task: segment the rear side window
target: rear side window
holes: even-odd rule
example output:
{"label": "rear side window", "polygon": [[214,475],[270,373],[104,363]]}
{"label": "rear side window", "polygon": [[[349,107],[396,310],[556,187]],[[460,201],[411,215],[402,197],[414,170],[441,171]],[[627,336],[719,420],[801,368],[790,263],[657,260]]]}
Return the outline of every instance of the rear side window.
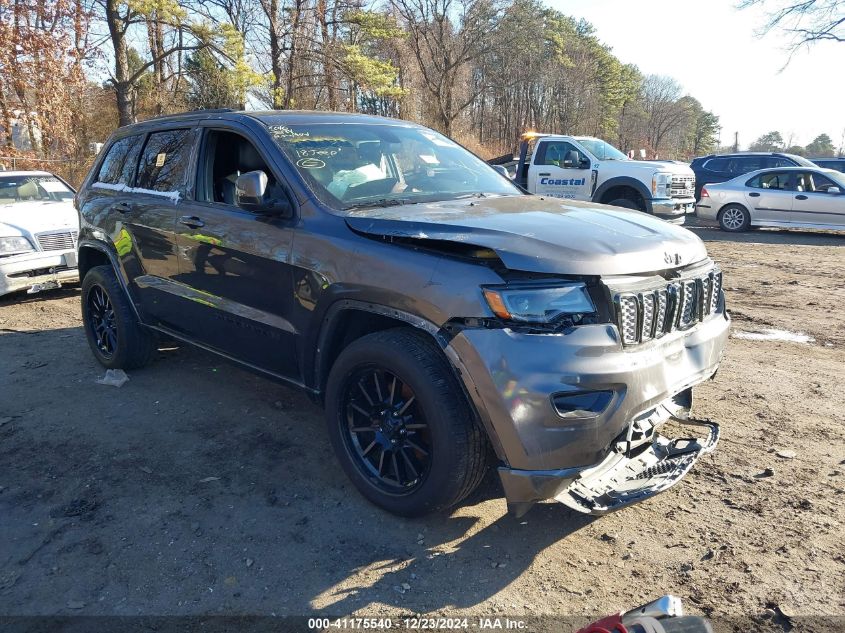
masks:
{"label": "rear side window", "polygon": [[139,134],[118,140],[111,145],[100,168],[96,181],[101,183],[114,184],[120,184],[131,186],[141,147],[142,138]]}
{"label": "rear side window", "polygon": [[762,157],[756,156],[747,156],[743,157],[736,157],[731,162],[730,169],[731,173],[739,175],[763,168],[763,162]]}
{"label": "rear side window", "polygon": [[707,161],[703,166],[707,170],[715,172],[726,173],[728,172],[728,158],[714,158]]}
{"label": "rear side window", "polygon": [[187,188],[187,178],[194,136],[191,130],[182,129],[159,132],[150,134],[142,154],[138,171],[137,187],[148,190],[172,193],[177,192],[183,196]]}

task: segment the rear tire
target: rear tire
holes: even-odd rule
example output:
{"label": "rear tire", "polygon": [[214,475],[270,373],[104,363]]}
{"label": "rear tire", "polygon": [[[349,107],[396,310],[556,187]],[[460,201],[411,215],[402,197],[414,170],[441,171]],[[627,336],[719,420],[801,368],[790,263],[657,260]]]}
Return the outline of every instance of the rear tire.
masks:
{"label": "rear tire", "polygon": [[111,266],[103,265],[91,268],[84,277],[81,290],[82,304],[82,317],[87,340],[96,359],[103,366],[109,369],[132,369],[142,367],[150,362],[156,349],[155,339],[153,335],[139,324],[131,305]]}
{"label": "rear tire", "polygon": [[488,450],[485,436],[474,420],[472,411],[442,352],[426,335],[406,328],[398,328],[367,335],[353,342],[340,355],[329,373],[326,395],[326,413],[329,437],[344,471],[363,496],[376,505],[394,514],[411,518],[456,505],[477,487],[486,472]]}
{"label": "rear tire", "polygon": [[741,205],[737,204],[729,204],[719,211],[718,218],[719,224],[721,229],[727,232],[742,232],[747,231],[750,227],[750,215],[747,209]]}

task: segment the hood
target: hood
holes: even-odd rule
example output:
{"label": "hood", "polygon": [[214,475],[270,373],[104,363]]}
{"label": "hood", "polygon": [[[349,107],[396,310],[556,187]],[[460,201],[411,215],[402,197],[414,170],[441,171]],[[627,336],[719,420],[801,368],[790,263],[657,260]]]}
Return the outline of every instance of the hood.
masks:
{"label": "hood", "polygon": [[683,266],[706,259],[707,255],[703,242],[691,232],[643,213],[590,203],[583,203],[526,195],[452,201],[355,210],[346,217],[347,224],[357,232],[374,236],[446,241],[492,249],[509,269],[531,272],[571,275],[613,275],[647,273]]}
{"label": "hood", "polygon": [[10,204],[0,205],[0,236],[31,235],[43,232],[56,231],[64,229],[75,230],[79,229],[78,215],[71,201],[46,202],[42,201],[30,201]]}
{"label": "hood", "polygon": [[634,169],[646,171],[650,173],[657,171],[663,171],[682,175],[693,176],[694,173],[688,164],[669,161],[653,161],[627,160],[625,161],[599,161],[605,165],[612,162],[623,165],[627,169]]}

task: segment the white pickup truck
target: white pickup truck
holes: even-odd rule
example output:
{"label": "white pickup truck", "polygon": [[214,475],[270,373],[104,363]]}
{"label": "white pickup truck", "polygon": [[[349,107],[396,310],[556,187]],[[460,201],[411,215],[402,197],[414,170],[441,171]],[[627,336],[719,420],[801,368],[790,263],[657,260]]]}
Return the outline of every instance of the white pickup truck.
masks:
{"label": "white pickup truck", "polygon": [[[686,214],[695,211],[694,189],[696,176],[687,164],[670,161],[647,161],[631,160],[623,153],[603,140],[591,137],[526,133],[522,138],[514,181],[530,193],[553,197],[594,202],[638,210],[653,214],[673,223],[683,223]],[[507,162],[509,156],[489,161],[495,166]]]}

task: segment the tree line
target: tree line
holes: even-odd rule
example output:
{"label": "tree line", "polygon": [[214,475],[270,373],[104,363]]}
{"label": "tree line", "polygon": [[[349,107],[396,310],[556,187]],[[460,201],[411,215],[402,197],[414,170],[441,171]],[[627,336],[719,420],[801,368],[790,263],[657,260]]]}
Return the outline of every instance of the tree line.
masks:
{"label": "tree line", "polygon": [[[750,144],[749,151],[773,152],[784,152],[801,156],[818,158],[835,156],[837,152],[834,142],[830,136],[824,133],[819,135],[805,146],[795,144],[790,136],[786,141],[779,131],[773,131],[763,135]],[[841,145],[838,152],[842,151]],[[842,138],[845,139],[845,131]]]}
{"label": "tree line", "polygon": [[92,158],[91,144],[103,141],[115,127],[153,116],[190,109],[213,108],[324,109],[394,116],[423,123],[454,137],[483,156],[499,155],[514,148],[521,133],[528,130],[595,135],[625,150],[645,150],[650,157],[686,159],[715,149],[720,121],[670,77],[645,74],[614,56],[610,43],[600,41],[590,23],[564,15],[536,0],[379,0],[376,5],[362,0],[0,0],[0,141],[3,155],[61,161],[53,169],[78,181]]}

